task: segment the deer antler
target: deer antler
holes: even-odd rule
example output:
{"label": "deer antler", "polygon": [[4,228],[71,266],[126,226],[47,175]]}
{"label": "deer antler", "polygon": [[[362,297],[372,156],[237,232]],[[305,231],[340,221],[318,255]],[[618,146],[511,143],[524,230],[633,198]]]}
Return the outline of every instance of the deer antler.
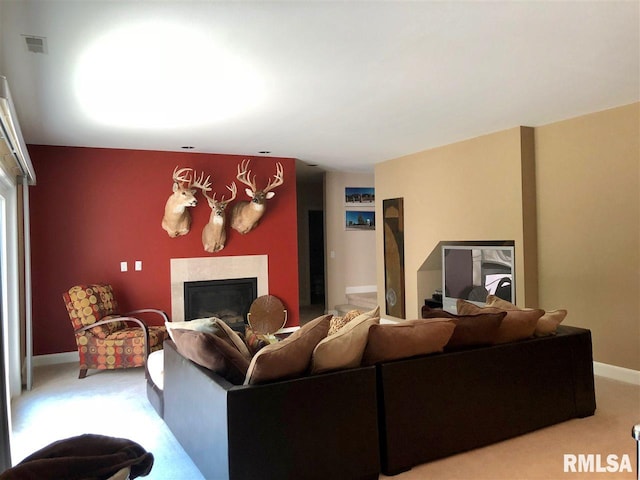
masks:
{"label": "deer antler", "polygon": [[[221,202],[229,203],[229,202],[233,201],[236,197],[237,192],[237,188],[235,182],[231,182],[233,183],[229,186],[227,186],[227,189],[229,189],[231,193],[231,197],[225,202],[225,196],[222,196]],[[215,193],[214,196],[215,198]]]}
{"label": "deer antler", "polygon": [[251,188],[251,190],[255,193],[257,189],[255,181],[255,174],[251,180],[251,172],[248,168],[250,160],[246,159],[241,162],[241,165],[238,165],[238,170],[237,179],[242,183],[246,185]]}
{"label": "deer antler", "polygon": [[203,194],[206,196],[205,192],[208,192],[212,190],[211,186],[210,177],[209,175],[205,180],[204,177],[204,172],[202,172],[200,176],[196,178],[195,179],[191,185],[191,186],[196,188],[200,188]]}
{"label": "deer antler", "polygon": [[191,184],[191,179],[190,172],[193,170],[190,168],[184,168],[178,169],[178,165],[174,169],[172,177],[174,182],[179,184],[184,183]]}
{"label": "deer antler", "polygon": [[276,162],[276,172],[273,181],[270,178],[267,185],[262,192],[266,193],[278,186],[282,185],[284,181],[283,176],[283,168],[280,162]]}
{"label": "deer antler", "polygon": [[[230,198],[229,199],[225,201],[225,196],[222,196],[221,200],[217,203],[224,203],[225,205],[232,201],[236,198],[237,190],[237,188],[235,182],[231,182],[233,183],[229,186],[227,186],[227,188],[231,193],[232,194]],[[216,201],[216,194],[214,191],[213,196],[206,195],[208,194],[203,190],[203,195],[213,203],[217,202]]]}

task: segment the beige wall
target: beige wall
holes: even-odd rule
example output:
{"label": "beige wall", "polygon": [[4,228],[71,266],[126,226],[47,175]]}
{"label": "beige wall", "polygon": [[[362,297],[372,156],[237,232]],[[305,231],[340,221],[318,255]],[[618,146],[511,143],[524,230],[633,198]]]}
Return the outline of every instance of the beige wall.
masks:
{"label": "beige wall", "polygon": [[[530,208],[524,209],[523,198],[523,185],[527,185],[527,170],[523,171],[523,160],[531,160],[531,155],[523,156],[523,149],[532,148],[532,141],[522,141],[530,137],[529,129],[515,128],[472,139],[378,164],[375,168],[377,213],[381,212],[382,199],[404,197],[404,213],[406,318],[418,318],[424,302],[441,284],[439,241],[484,240],[515,240],[516,264],[516,296],[518,304],[527,305],[527,296],[535,296],[535,289],[526,292],[524,263],[526,247],[524,223],[531,220]],[[380,268],[377,275],[378,300],[384,312],[384,273],[383,234],[380,228],[376,230],[377,244],[377,258]],[[378,226],[383,219],[377,218]]]}
{"label": "beige wall", "polygon": [[[441,284],[439,255],[432,253],[440,240],[516,240],[517,302],[520,306],[539,306],[546,309],[565,308],[569,311],[565,324],[590,328],[593,334],[594,360],[640,371],[640,103],[535,128],[533,138],[529,129],[516,128],[384,162],[375,167],[377,212],[384,198],[404,197],[405,217],[405,256],[407,317],[416,317],[423,302]],[[384,265],[382,229],[376,229],[376,258],[379,265]],[[381,266],[377,274],[378,300],[384,310],[384,273]],[[534,153],[528,148],[527,144],[534,144]]]}
{"label": "beige wall", "polygon": [[345,207],[344,203],[345,187],[370,187],[374,185],[374,174],[347,173],[341,172],[327,172],[325,179],[326,236],[327,310],[333,310],[337,305],[346,303],[345,291],[347,287],[363,287],[376,285],[376,237],[373,231],[345,231]]}
{"label": "beige wall", "polygon": [[540,303],[543,308],[567,308],[569,313],[565,323],[592,329],[594,360],[640,371],[640,122],[639,118],[640,104],[636,104],[596,113],[536,128],[535,136],[538,190],[539,274]]}

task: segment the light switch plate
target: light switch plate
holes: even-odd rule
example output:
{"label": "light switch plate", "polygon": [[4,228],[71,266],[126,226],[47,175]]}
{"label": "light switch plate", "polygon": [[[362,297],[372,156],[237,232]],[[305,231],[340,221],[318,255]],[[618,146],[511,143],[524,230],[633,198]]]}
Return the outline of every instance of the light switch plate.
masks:
{"label": "light switch plate", "polygon": [[121,272],[125,272],[128,271],[128,267],[127,262],[120,262],[120,266]]}
{"label": "light switch plate", "polygon": [[135,271],[141,271],[142,269],[142,261],[135,261]]}

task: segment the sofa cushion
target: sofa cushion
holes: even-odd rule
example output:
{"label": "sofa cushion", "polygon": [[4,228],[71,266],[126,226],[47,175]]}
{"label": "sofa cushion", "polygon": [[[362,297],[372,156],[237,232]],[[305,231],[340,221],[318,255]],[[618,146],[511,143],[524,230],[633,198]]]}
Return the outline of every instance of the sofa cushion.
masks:
{"label": "sofa cushion", "polygon": [[317,318],[307,323],[284,340],[266,346],[256,353],[249,366],[244,383],[245,385],[262,383],[295,377],[304,374],[308,369],[311,359],[312,352],[320,341],[327,336],[330,320],[333,316],[329,314]]}
{"label": "sofa cushion", "polygon": [[361,314],[354,318],[332,335],[328,336],[319,342],[315,348],[312,355],[312,360],[311,373],[315,374],[334,370],[358,367],[361,365],[363,353],[367,343],[369,329],[373,324],[378,324],[380,320],[379,316],[370,316],[373,311]]}
{"label": "sofa cushion", "polygon": [[247,346],[241,337],[223,321],[215,317],[210,317],[178,322],[165,322],[170,338],[176,342],[172,332],[177,329],[191,330],[210,333],[215,335],[229,342],[244,356],[248,359],[251,359],[251,354]]}
{"label": "sofa cushion", "polygon": [[381,362],[410,357],[436,352],[440,352],[450,339],[455,328],[455,324],[449,319],[438,318],[440,319],[421,319],[404,321],[393,324],[375,324],[370,327],[367,344],[362,361],[363,365],[371,365]]}
{"label": "sofa cushion", "polygon": [[[535,336],[543,336],[552,335],[556,333],[558,325],[564,320],[567,314],[567,310],[561,309],[550,311],[546,311],[538,321],[534,333]],[[488,295],[486,302],[487,306],[495,307],[505,310],[532,310],[527,308],[521,309],[513,304],[494,295]]]}
{"label": "sofa cushion", "polygon": [[427,311],[422,311],[423,318],[448,318],[452,320],[456,326],[451,338],[444,349],[455,349],[470,346],[490,345],[494,343],[497,337],[500,326],[507,312],[493,313],[482,313],[474,315],[456,315],[443,310],[432,309]]}
{"label": "sofa cushion", "polygon": [[[539,309],[525,310],[507,310],[506,315],[502,321],[500,326],[494,344],[506,343],[531,337],[535,330],[538,320],[545,312]],[[485,313],[498,313],[506,311],[493,307],[481,307],[461,299],[457,299],[457,313],[463,315],[469,315]]]}
{"label": "sofa cushion", "polygon": [[249,364],[249,359],[242,354],[238,349],[227,340],[211,333],[182,329],[175,329],[173,333],[176,346],[179,352],[185,357],[201,366],[218,373],[232,383],[239,385],[243,383]]}

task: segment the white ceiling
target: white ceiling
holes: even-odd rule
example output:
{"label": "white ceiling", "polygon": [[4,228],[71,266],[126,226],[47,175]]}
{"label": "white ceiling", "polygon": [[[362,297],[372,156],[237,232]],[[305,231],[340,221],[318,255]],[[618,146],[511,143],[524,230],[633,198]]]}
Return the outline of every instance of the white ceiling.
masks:
{"label": "white ceiling", "polygon": [[[7,76],[26,143],[174,151],[191,144],[196,152],[254,155],[267,150],[274,156],[293,157],[324,168],[354,171],[369,170],[374,163],[472,137],[521,125],[536,126],[640,100],[640,41],[639,2],[544,2],[540,1],[500,2],[367,2],[116,1],[0,0],[0,74]],[[23,35],[46,37],[46,54],[28,53]],[[96,118],[86,105],[96,103],[112,107],[111,117]],[[124,49],[113,37],[116,31],[140,33]],[[234,70],[241,73],[221,85],[216,82]],[[234,59],[234,65],[222,67],[221,56]],[[234,98],[233,85],[248,89]],[[111,48],[116,49],[116,59],[105,58]],[[151,119],[139,120],[138,113],[151,113]],[[223,112],[225,100],[230,101],[232,112]],[[89,73],[98,73],[98,80],[87,80]]]}

